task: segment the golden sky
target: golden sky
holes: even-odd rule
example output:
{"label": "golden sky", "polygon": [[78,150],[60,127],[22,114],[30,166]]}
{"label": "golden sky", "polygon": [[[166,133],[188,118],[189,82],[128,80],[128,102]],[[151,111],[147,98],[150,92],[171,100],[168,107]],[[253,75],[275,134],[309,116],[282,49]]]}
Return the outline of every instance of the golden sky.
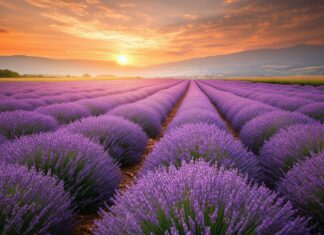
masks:
{"label": "golden sky", "polygon": [[103,0],[82,0],[78,1],[68,0],[0,0],[0,55],[27,55],[63,59],[79,59],[117,61],[121,54],[126,55],[130,66],[144,66],[199,57],[226,54],[250,49],[283,47],[302,43],[313,44],[324,44],[324,1],[320,0],[181,0],[117,0],[113,1]]}

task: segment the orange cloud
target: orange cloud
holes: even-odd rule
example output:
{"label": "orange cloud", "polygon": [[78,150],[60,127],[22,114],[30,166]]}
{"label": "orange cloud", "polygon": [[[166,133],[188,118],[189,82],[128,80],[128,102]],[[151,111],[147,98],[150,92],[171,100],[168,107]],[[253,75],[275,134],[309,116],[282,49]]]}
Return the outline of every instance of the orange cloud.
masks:
{"label": "orange cloud", "polygon": [[324,44],[324,34],[322,27],[324,20],[324,3],[320,0],[296,0],[278,1],[274,0],[260,1],[249,0],[243,1],[234,0],[216,1],[212,0],[196,1],[192,0],[182,1],[164,0],[166,1],[126,0],[117,1],[83,0],[78,1],[68,0],[53,1],[47,0],[14,0],[10,1],[0,0],[0,23],[1,27],[0,54],[24,54],[60,58],[71,58],[113,60],[121,52],[131,56],[134,64],[141,66],[178,60],[229,53],[250,49],[254,49],[266,47],[280,47],[303,43]]}

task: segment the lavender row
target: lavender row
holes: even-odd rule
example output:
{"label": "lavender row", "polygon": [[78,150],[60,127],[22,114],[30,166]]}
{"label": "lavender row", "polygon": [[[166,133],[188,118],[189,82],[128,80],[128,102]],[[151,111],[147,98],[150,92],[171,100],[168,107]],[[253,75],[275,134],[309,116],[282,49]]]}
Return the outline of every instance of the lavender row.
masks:
{"label": "lavender row", "polygon": [[254,152],[258,153],[264,142],[277,133],[280,129],[289,127],[290,125],[299,124],[315,123],[315,120],[297,112],[282,111],[282,110],[274,108],[265,104],[238,96],[230,93],[221,91],[200,82],[201,87],[215,104],[216,104],[228,120],[232,123],[236,130],[239,130],[239,137],[246,146]]}
{"label": "lavender row", "polygon": [[297,111],[307,115],[322,122],[324,121],[324,98],[323,91],[321,90],[314,93],[307,94],[307,100],[304,95],[300,96],[298,95],[302,92],[297,91],[290,96],[285,95],[289,91],[284,91],[280,89],[276,92],[257,88],[257,90],[251,85],[246,86],[242,87],[238,87],[235,83],[228,82],[226,85],[221,82],[217,81],[208,81],[206,83],[220,90],[233,93],[239,96],[244,97],[262,102],[278,108],[290,111]]}
{"label": "lavender row", "polygon": [[160,134],[162,124],[175,105],[183,94],[187,88],[188,82],[186,81],[166,90],[161,91],[151,96],[133,103],[125,104],[117,107],[110,111],[109,110],[109,114],[119,116],[134,122],[138,124],[146,132],[149,137],[153,138]]}
{"label": "lavender row", "polygon": [[[86,118],[66,126],[65,129],[71,132],[83,135],[102,145],[107,152],[118,162],[123,165],[130,165],[138,163],[141,159],[144,149],[146,146],[148,140],[146,136],[152,133],[152,129],[147,127],[154,127],[157,133],[160,132],[161,124],[166,116],[177,102],[187,86],[187,82],[182,82],[180,84],[165,90],[160,91],[153,95],[147,98],[132,104],[125,104],[126,108],[125,116],[116,113],[113,109],[111,113],[97,117]],[[160,110],[165,110],[165,113],[161,113]],[[145,113],[148,109],[152,112]],[[116,110],[120,110],[118,107]]]}
{"label": "lavender row", "polygon": [[281,85],[262,83],[256,83],[240,81],[213,81],[214,84],[221,85],[222,88],[226,88],[226,85],[230,85],[232,89],[233,88],[241,89],[246,91],[246,95],[250,94],[251,95],[250,91],[256,91],[262,93],[266,93],[277,94],[282,95],[288,97],[296,97],[313,101],[324,101],[323,89],[319,89],[318,87],[311,86],[289,85]]}
{"label": "lavender row", "polygon": [[92,99],[99,97],[103,97],[114,94],[120,94],[120,93],[132,91],[146,87],[157,85],[163,85],[169,82],[158,82],[150,84],[140,83],[142,82],[137,82],[137,84],[125,84],[121,83],[119,86],[115,86],[102,90],[98,91],[84,92],[76,92],[72,93],[68,91],[64,92],[64,90],[60,91],[60,95],[49,95],[38,97],[36,94],[36,97],[30,92],[21,95],[23,99],[16,99],[12,97],[2,97],[0,104],[0,112],[16,110],[33,110],[39,107],[44,107],[50,105],[60,104],[66,102],[75,102],[83,100]]}
{"label": "lavender row", "polygon": [[[159,142],[148,157],[143,168],[143,175],[162,166],[167,167],[172,164],[179,167],[182,161],[188,162],[202,158],[211,163],[216,163],[228,168],[234,167],[239,168],[242,172],[250,174],[251,178],[258,180],[260,167],[259,169],[256,157],[251,153],[246,151],[240,141],[234,139],[232,135],[228,133],[224,124],[214,107],[209,100],[203,93],[194,81],[192,81],[188,92],[174,119],[172,121],[165,136]],[[207,113],[208,116],[192,116],[193,113]]]}
{"label": "lavender row", "polygon": [[227,129],[224,123],[212,104],[208,99],[202,92],[197,85],[195,81],[191,81],[189,89],[186,96],[183,101],[174,118],[168,127],[168,131],[185,124],[194,123],[204,123],[213,124],[223,129]]}
{"label": "lavender row", "polygon": [[229,84],[228,86],[222,85],[218,85],[217,82],[206,82],[210,85],[218,89],[222,90],[226,92],[230,92],[236,95],[259,101],[285,110],[294,111],[301,107],[311,103],[311,102],[312,101],[301,98],[296,97],[292,98],[286,96],[281,93],[279,94],[268,92],[250,89],[248,87],[246,88],[238,88],[234,85]]}
{"label": "lavender row", "polygon": [[12,82],[2,82],[0,85],[1,90],[0,93],[1,96],[9,98],[9,97],[17,99],[26,98],[38,98],[48,96],[57,96],[68,93],[71,94],[79,93],[81,92],[85,94],[88,93],[99,93],[107,90],[138,86],[139,85],[147,86],[161,83],[166,82],[165,80],[153,79],[144,80],[136,79],[131,79],[119,80],[106,80],[102,81],[98,80],[78,81],[70,82],[72,81],[56,82],[18,82],[20,83]]}
{"label": "lavender row", "polygon": [[298,216],[296,211],[291,204],[264,186],[259,186],[249,183],[248,179],[241,175],[237,171],[218,168],[202,161],[187,163],[183,162],[180,168],[172,166],[167,169],[161,168],[144,176],[123,195],[117,194],[114,200],[114,206],[110,207],[109,212],[101,210],[102,219],[96,221],[94,235],[113,234],[225,234],[309,234],[310,230],[308,227],[306,218]]}
{"label": "lavender row", "polygon": [[48,131],[52,131],[58,128],[59,124],[63,124],[78,120],[85,117],[102,114],[115,107],[122,104],[135,101],[146,97],[161,89],[167,88],[173,85],[174,83],[164,85],[142,88],[142,89],[120,94],[103,97],[60,104],[56,104],[37,109],[34,111],[17,111],[0,113],[0,134],[4,135],[8,139],[13,139],[25,135]]}

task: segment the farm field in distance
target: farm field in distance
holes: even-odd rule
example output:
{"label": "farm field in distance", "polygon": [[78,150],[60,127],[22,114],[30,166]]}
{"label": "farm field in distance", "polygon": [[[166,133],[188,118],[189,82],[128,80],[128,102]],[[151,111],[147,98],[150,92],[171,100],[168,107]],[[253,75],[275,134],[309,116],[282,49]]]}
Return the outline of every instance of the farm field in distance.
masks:
{"label": "farm field in distance", "polygon": [[285,234],[315,234],[324,230],[321,193],[324,187],[324,85],[286,85],[239,80],[189,79],[77,78],[18,78],[11,81],[9,77],[0,83],[0,209],[0,234],[41,234],[49,232],[55,234],[158,234],[165,233],[232,234],[236,233]]}

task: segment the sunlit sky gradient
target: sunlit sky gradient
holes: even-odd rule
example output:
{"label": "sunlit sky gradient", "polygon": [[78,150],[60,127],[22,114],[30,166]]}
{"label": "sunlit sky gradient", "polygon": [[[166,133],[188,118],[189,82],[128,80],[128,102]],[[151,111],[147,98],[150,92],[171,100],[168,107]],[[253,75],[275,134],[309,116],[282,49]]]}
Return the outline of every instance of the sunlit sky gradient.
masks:
{"label": "sunlit sky gradient", "polygon": [[20,54],[63,59],[82,59],[116,61],[120,54],[126,55],[131,66],[143,66],[192,58],[224,54],[250,49],[283,47],[301,43],[314,44],[324,44],[324,0],[224,0],[141,0],[127,1],[83,0],[78,1],[66,0],[59,1],[51,0],[0,0],[0,55],[7,55]]}

